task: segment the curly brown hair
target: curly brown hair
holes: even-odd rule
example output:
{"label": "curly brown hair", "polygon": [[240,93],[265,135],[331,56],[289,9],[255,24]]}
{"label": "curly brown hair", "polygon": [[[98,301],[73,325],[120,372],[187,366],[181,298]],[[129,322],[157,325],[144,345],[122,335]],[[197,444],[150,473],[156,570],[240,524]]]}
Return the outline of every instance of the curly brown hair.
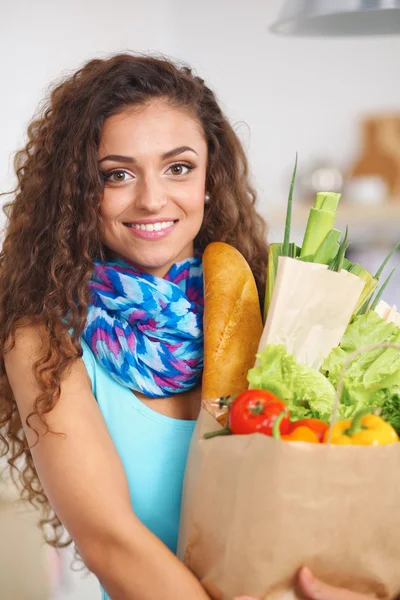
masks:
{"label": "curly brown hair", "polygon": [[22,496],[42,508],[42,524],[47,541],[54,545],[62,545],[63,528],[47,499],[38,477],[5,369],[4,355],[14,343],[16,329],[24,324],[41,323],[49,333],[47,355],[35,364],[34,375],[41,391],[35,402],[33,415],[38,415],[45,425],[45,415],[52,410],[60,396],[60,384],[68,366],[82,354],[80,340],[85,324],[90,297],[88,282],[92,273],[94,259],[105,256],[100,233],[100,202],[104,183],[98,169],[98,148],[103,124],[106,119],[128,107],[141,105],[157,98],[167,100],[172,106],[187,109],[201,123],[208,146],[207,186],[212,200],[206,205],[203,224],[195,242],[197,249],[202,250],[212,241],[224,241],[236,247],[248,261],[255,276],[261,301],[264,294],[267,253],[265,224],[255,209],[256,195],[248,180],[248,165],[241,143],[220,108],[213,93],[187,66],[177,65],[162,57],[142,56],[124,53],[105,59],[92,60],[72,76],[55,87],[37,119],[29,125],[27,145],[16,154],[15,163],[18,184],[13,201],[6,206],[8,221],[5,240],[0,256],[0,432],[0,441],[12,471],[22,486]]}

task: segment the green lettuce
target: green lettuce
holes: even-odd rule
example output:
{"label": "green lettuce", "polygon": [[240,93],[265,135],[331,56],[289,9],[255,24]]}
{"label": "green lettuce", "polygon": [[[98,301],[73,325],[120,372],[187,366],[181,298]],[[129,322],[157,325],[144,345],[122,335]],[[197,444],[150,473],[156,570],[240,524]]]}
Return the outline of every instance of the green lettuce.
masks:
{"label": "green lettuce", "polygon": [[[393,425],[400,432],[400,354],[397,349],[385,348],[378,348],[358,355],[347,367],[344,377],[344,385],[339,412],[342,417],[347,418],[351,417],[359,410],[364,408],[381,409],[383,418]],[[388,323],[372,310],[367,313],[356,317],[348,327],[339,346],[332,351],[322,365],[321,371],[336,389],[338,385],[346,359],[357,349],[374,344],[388,342],[400,345],[400,329],[395,323]]]}
{"label": "green lettuce", "polygon": [[298,363],[292,355],[287,353],[283,345],[269,345],[257,355],[258,364],[248,372],[248,380],[252,388],[269,390],[286,403],[290,411],[292,420],[314,417],[329,421],[335,396],[335,388],[321,373],[307,366]]}

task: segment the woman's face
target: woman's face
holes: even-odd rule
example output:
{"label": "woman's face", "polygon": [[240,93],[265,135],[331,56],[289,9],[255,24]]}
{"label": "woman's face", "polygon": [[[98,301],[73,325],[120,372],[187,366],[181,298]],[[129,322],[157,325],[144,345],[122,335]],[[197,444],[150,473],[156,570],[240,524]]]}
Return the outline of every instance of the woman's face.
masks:
{"label": "woman's face", "polygon": [[102,237],[104,245],[111,251],[112,255],[127,259],[151,274],[164,277],[173,263],[193,256],[193,242],[202,224],[204,209],[206,169],[207,165],[207,145],[200,124],[184,110],[173,108],[163,101],[154,101],[144,107],[126,110],[107,119],[104,124],[99,147],[99,167],[105,179],[104,190],[100,207],[103,223]]}

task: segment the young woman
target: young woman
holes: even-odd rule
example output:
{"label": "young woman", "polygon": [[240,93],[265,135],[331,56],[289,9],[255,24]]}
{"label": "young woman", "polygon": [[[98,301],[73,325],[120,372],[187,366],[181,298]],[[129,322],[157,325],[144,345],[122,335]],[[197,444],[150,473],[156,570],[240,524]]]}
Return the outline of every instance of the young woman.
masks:
{"label": "young woman", "polygon": [[[248,166],[241,144],[220,109],[212,92],[186,67],[181,68],[164,59],[122,54],[106,60],[93,60],[55,89],[41,116],[30,125],[28,145],[16,157],[18,188],[9,209],[8,229],[0,260],[0,342],[1,364],[0,421],[11,464],[19,468],[25,494],[42,505],[47,535],[54,544],[60,543],[64,525],[86,564],[98,577],[104,589],[103,598],[185,600],[208,598],[200,584],[175,556],[183,475],[190,439],[199,410],[202,363],[202,290],[201,253],[210,241],[223,240],[239,249],[251,266],[262,299],[267,255],[264,223],[255,211],[255,194],[248,181]],[[312,597],[328,599],[333,590],[320,584],[314,594],[307,570],[300,575],[304,590]]]}

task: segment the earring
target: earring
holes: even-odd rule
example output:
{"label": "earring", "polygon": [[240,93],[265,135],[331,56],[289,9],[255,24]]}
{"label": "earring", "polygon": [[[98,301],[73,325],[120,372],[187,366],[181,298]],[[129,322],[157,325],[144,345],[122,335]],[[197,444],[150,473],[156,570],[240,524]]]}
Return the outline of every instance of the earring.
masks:
{"label": "earring", "polygon": [[210,195],[211,194],[207,193],[205,195],[205,202],[206,204],[209,203],[210,199]]}

